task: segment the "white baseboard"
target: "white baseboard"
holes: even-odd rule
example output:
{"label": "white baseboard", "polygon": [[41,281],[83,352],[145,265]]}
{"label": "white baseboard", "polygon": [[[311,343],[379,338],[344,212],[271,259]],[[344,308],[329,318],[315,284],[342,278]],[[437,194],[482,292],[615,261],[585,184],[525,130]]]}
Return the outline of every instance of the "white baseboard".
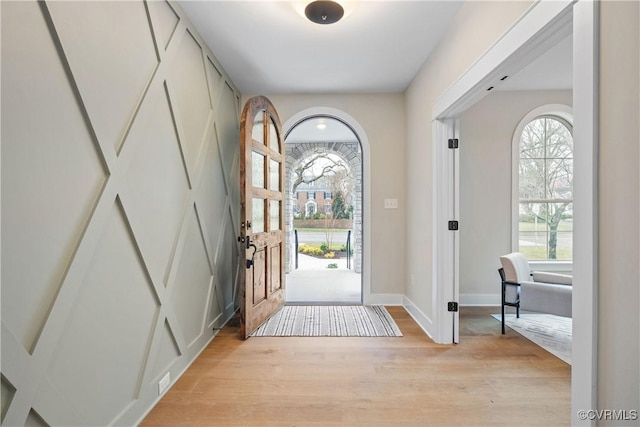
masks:
{"label": "white baseboard", "polygon": [[403,301],[402,305],[421,328],[432,340],[434,338],[433,330],[434,326],[432,320],[427,316],[407,297],[403,295]]}
{"label": "white baseboard", "polygon": [[497,294],[459,294],[459,304],[462,306],[501,306],[501,296],[498,292]]}

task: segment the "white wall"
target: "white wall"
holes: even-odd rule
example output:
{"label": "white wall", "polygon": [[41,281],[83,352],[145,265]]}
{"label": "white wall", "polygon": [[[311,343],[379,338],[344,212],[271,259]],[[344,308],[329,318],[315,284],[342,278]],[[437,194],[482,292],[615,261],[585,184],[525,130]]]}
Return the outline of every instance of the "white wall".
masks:
{"label": "white wall", "polygon": [[[402,301],[396,296],[404,294],[405,272],[405,244],[405,213],[408,208],[407,194],[404,187],[405,139],[405,123],[403,94],[385,94],[295,95],[267,94],[277,110],[283,123],[296,114],[304,110],[317,107],[327,107],[342,111],[353,117],[364,130],[370,145],[371,169],[371,259],[363,261],[371,265],[371,294],[380,294],[378,302]],[[384,198],[397,198],[399,202],[399,209],[384,209]],[[385,295],[396,295],[389,300]],[[410,202],[414,203],[415,197],[412,197]]]}
{"label": "white wall", "polygon": [[432,244],[432,216],[433,204],[432,183],[433,177],[431,140],[432,136],[431,118],[433,104],[496,40],[509,29],[512,25],[530,6],[530,2],[494,2],[472,1],[463,5],[442,40],[421,69],[407,90],[405,98],[407,143],[406,154],[406,193],[412,195],[412,209],[407,211],[407,230],[412,230],[407,235],[406,246],[407,262],[406,267],[408,278],[406,294],[414,315],[419,315],[427,323],[433,321]]}
{"label": "white wall", "polygon": [[2,37],[2,425],[133,425],[158,399],[158,382],[168,371],[174,381],[214,336],[214,330],[233,314],[238,261],[235,234],[238,217],[239,94],[177,6],[162,2],[1,2]]}
{"label": "white wall", "polygon": [[[598,384],[598,407],[613,409],[640,409],[640,369],[638,365],[640,358],[639,342],[640,319],[639,226],[640,222],[639,203],[640,198],[639,175],[640,134],[637,125],[640,115],[640,27],[639,10],[640,2],[601,2],[600,104],[599,205],[599,257]],[[626,425],[639,425],[637,420]],[[620,421],[609,424],[621,425]]]}
{"label": "white wall", "polygon": [[497,270],[500,266],[498,257],[511,251],[511,226],[512,198],[511,189],[512,139],[517,126],[524,117],[535,108],[548,104],[572,105],[572,91],[499,91],[487,96],[460,115],[460,218],[461,228],[459,232],[460,242],[459,275],[461,304],[500,304],[500,281]]}

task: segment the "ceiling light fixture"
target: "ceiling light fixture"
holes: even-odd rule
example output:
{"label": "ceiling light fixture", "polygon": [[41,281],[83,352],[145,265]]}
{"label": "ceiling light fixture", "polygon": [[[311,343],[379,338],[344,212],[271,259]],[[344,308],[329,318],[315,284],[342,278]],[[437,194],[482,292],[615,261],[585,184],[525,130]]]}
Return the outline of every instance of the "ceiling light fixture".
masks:
{"label": "ceiling light fixture", "polygon": [[317,129],[322,130],[323,130],[328,126],[324,123],[318,123],[317,125]]}
{"label": "ceiling light fixture", "polygon": [[329,0],[317,0],[308,4],[305,9],[305,14],[308,19],[317,24],[331,24],[339,21],[344,15],[344,8],[337,2]]}

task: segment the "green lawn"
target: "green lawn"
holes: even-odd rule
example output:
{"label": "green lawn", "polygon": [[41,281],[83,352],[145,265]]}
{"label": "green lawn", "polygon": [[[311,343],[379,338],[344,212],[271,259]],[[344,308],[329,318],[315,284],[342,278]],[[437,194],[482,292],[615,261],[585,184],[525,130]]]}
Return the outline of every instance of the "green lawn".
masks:
{"label": "green lawn", "polygon": [[[547,251],[546,247],[536,246],[523,246],[518,250],[526,256],[528,260],[547,260]],[[568,260],[572,259],[572,249],[570,248],[557,247],[556,250],[557,260]]]}

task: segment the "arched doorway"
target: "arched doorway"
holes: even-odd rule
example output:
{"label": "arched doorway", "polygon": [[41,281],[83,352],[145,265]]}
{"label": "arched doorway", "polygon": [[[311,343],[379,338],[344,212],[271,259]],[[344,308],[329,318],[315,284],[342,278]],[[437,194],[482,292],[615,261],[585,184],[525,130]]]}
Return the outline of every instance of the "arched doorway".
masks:
{"label": "arched doorway", "polygon": [[[322,302],[362,303],[369,293],[367,260],[366,231],[364,184],[366,182],[365,161],[366,153],[361,139],[362,129],[347,115],[336,110],[324,111],[313,111],[309,110],[300,113],[288,121],[284,126],[287,170],[285,178],[288,194],[285,203],[285,230],[287,237],[285,272],[292,273],[288,283],[291,284],[296,274],[296,241],[294,231],[294,220],[299,229],[302,223],[321,223],[332,218],[331,224],[337,229],[336,247],[342,246],[343,252],[347,242],[342,242],[349,230],[350,264],[347,268],[357,275],[357,300],[352,292],[347,296],[341,297],[339,293],[335,300],[330,297],[320,298]],[[315,172],[308,166],[316,159],[325,169],[345,171],[349,178],[349,184],[341,187],[337,195],[335,183],[328,185],[326,177],[322,177],[323,167],[317,167]],[[336,206],[336,198],[344,198],[346,216],[339,217],[337,212],[331,210]],[[318,270],[317,278],[328,276]],[[305,180],[304,173],[310,174]],[[344,270],[344,264],[340,264],[340,268]],[[353,282],[355,275],[348,281]],[[304,301],[310,303],[313,299]]]}

